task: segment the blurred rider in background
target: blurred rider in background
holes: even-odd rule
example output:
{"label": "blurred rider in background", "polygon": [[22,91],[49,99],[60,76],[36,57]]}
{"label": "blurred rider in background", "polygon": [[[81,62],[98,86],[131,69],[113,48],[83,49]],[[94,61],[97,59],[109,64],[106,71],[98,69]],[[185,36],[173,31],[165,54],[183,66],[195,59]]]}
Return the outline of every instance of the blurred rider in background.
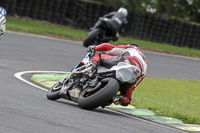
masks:
{"label": "blurred rider in background", "polygon": [[[147,64],[145,55],[141,52],[139,46],[135,44],[128,44],[127,46],[123,45],[115,46],[108,43],[103,43],[97,46],[89,46],[88,48],[88,52],[95,53],[90,56],[90,63],[86,66],[91,68],[91,70],[95,70],[97,66],[103,66],[109,69],[114,66],[118,64],[120,62],[126,63],[128,65],[132,65],[134,66],[134,70],[132,74],[133,75],[133,79],[132,80],[125,83],[120,84],[120,86],[119,91],[122,93],[114,98],[114,104],[121,104],[122,106],[126,106],[131,103],[132,93],[140,82],[143,80],[146,75],[147,68]],[[87,75],[91,75],[93,74],[89,74]],[[91,72],[92,71],[88,72],[91,73]]]}
{"label": "blurred rider in background", "polygon": [[6,16],[5,18],[6,14],[6,10],[4,8],[0,7],[0,39],[1,39],[5,32],[6,26],[5,28],[6,20]]}
{"label": "blurred rider in background", "polygon": [[117,41],[119,36],[119,31],[120,33],[124,32],[125,26],[127,23],[127,18],[126,18],[128,14],[128,12],[126,8],[121,7],[121,8],[118,9],[118,11],[110,12],[110,13],[105,15],[99,19],[99,20],[92,29],[94,29],[102,26],[103,22],[102,23],[101,19],[107,20],[106,21],[110,28],[110,36],[106,37],[106,42],[111,41],[109,40],[116,41]]}

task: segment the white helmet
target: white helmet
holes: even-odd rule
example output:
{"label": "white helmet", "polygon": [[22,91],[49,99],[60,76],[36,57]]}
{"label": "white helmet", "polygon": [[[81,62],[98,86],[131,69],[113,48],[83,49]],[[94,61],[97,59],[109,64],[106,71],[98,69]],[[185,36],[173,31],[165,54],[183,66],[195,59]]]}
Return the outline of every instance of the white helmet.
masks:
{"label": "white helmet", "polygon": [[117,12],[120,13],[124,14],[126,17],[128,14],[128,10],[126,8],[120,7],[122,8],[119,8]]}
{"label": "white helmet", "polygon": [[5,27],[6,19],[4,15],[0,14],[0,37],[1,39],[5,31]]}

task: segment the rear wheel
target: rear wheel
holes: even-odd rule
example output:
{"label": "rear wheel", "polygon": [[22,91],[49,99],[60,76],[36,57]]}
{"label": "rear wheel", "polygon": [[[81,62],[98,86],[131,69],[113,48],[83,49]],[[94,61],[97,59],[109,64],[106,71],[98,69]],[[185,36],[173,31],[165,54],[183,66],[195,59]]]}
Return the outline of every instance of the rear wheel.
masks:
{"label": "rear wheel", "polygon": [[88,34],[83,43],[84,46],[87,47],[94,44],[97,39],[97,38],[101,32],[100,33],[100,29],[95,29],[90,32]]}
{"label": "rear wheel", "polygon": [[100,106],[103,106],[115,96],[118,91],[119,87],[119,84],[117,80],[113,78],[106,78],[102,80],[101,79],[101,84],[102,83],[100,88],[95,92],[91,93],[89,93],[84,90],[80,95],[78,101],[78,105],[82,108],[90,110],[94,109]]}

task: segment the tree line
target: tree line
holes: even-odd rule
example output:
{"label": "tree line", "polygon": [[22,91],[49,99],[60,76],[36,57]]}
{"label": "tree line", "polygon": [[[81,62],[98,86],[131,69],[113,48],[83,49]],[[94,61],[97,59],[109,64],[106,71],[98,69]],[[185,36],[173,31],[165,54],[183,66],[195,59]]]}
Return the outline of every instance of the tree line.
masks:
{"label": "tree line", "polygon": [[103,3],[110,4],[108,5],[120,7],[122,6],[125,7],[130,10],[141,11],[145,12],[149,12],[153,14],[160,15],[165,17],[179,19],[185,21],[189,21],[193,22],[200,23],[200,0],[88,0],[91,1]]}

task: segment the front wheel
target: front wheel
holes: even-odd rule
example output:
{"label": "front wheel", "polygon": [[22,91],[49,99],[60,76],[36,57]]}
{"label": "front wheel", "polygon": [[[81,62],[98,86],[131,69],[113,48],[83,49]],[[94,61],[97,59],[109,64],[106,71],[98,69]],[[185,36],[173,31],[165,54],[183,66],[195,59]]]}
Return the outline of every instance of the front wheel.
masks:
{"label": "front wheel", "polygon": [[119,84],[117,80],[113,78],[106,78],[102,80],[101,81],[101,86],[99,90],[94,93],[89,93],[84,90],[80,95],[78,99],[78,104],[81,108],[91,110],[104,105],[115,96],[118,91],[119,87]]}
{"label": "front wheel", "polygon": [[52,100],[56,100],[61,98],[60,95],[60,91],[63,85],[59,82],[55,84],[47,93],[47,99]]}
{"label": "front wheel", "polygon": [[87,47],[93,44],[94,44],[97,39],[97,38],[101,32],[100,29],[95,29],[90,32],[88,34],[83,43],[84,46]]}

